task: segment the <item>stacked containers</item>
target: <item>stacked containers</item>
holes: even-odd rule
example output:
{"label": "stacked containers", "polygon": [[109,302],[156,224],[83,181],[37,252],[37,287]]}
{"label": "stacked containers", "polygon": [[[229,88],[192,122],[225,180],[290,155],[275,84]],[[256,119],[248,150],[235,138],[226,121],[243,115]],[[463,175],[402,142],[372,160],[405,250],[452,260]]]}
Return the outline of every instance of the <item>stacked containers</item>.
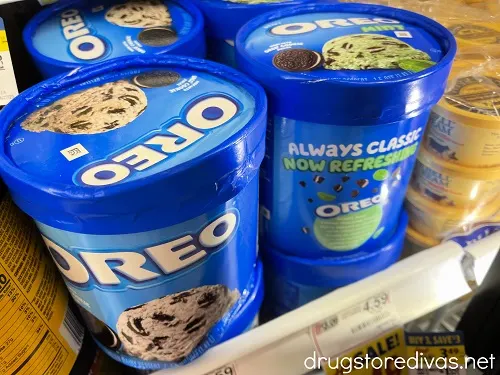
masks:
{"label": "stacked containers", "polygon": [[62,1],[40,12],[26,26],[23,37],[26,46],[42,75],[46,78],[83,66],[123,56],[130,56],[173,54],[205,58],[205,42],[203,17],[200,11],[188,1],[166,0],[102,0],[98,1],[78,0]]}
{"label": "stacked containers", "polygon": [[[299,5],[313,0],[194,0],[196,5],[201,9],[205,17],[207,41],[207,54],[209,59],[223,63],[230,66],[236,66],[235,61],[235,51],[234,42],[237,32],[245,23],[258,16],[264,13],[281,9],[285,7]],[[333,3],[337,0],[329,0]]]}
{"label": "stacked containers", "polygon": [[119,59],[79,69],[44,82],[19,95],[0,112],[2,147],[0,151],[0,170],[15,202],[35,220],[54,259],[100,347],[113,358],[130,366],[145,369],[180,366],[189,362],[220,342],[244,331],[252,325],[262,299],[262,270],[257,258],[258,170],[264,155],[266,99],[262,89],[240,73],[220,65],[192,58],[150,56]]}
{"label": "stacked containers", "polygon": [[453,238],[457,234],[470,232],[473,228],[483,222],[489,222],[494,213],[500,209],[500,115],[500,83],[499,64],[494,61],[482,64],[476,64],[457,61],[452,72],[447,91],[444,97],[433,110],[411,183],[407,205],[410,217],[410,225],[422,235],[437,241]]}
{"label": "stacked containers", "polygon": [[[420,141],[431,108],[442,96],[456,48],[453,35],[441,25],[427,18],[411,12],[373,5],[345,4],[316,4],[290,8],[261,16],[247,23],[240,31],[236,39],[238,67],[261,83],[267,89],[271,111],[268,122],[267,156],[262,168],[262,242],[265,249],[291,255],[308,262],[312,259],[339,265],[348,259],[354,264],[397,240],[395,234],[401,221],[402,205]],[[388,262],[377,262],[376,256],[370,271],[375,272],[388,266]],[[391,262],[397,259],[401,247],[394,246]],[[346,277],[345,284],[354,280]]]}

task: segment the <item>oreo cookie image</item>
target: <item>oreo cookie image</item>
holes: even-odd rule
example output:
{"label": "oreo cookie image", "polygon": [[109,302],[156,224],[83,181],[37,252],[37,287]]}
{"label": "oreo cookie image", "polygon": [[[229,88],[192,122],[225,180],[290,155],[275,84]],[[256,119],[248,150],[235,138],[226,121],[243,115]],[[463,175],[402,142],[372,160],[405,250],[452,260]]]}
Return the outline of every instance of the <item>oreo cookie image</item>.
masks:
{"label": "oreo cookie image", "polygon": [[289,49],[280,52],[274,56],[273,61],[273,65],[278,69],[290,72],[294,72],[309,71],[314,69],[320,66],[322,62],[322,56],[317,52],[311,50],[305,49]]}
{"label": "oreo cookie image", "polygon": [[226,313],[230,309],[240,296],[239,290],[230,291],[226,286],[218,284],[194,288],[157,299],[125,310],[118,319],[117,328],[119,335],[123,342],[125,351],[144,360],[181,361],[193,351],[207,335],[210,330]]}
{"label": "oreo cookie image", "polygon": [[134,84],[140,87],[145,88],[150,88],[163,87],[168,86],[174,84],[179,81],[181,77],[179,73],[172,71],[165,70],[161,71],[155,71],[143,73],[134,77],[132,80]]}
{"label": "oreo cookie image", "polygon": [[84,319],[88,329],[91,332],[95,339],[97,341],[102,345],[112,350],[118,350],[121,346],[121,342],[117,334],[108,326],[104,323],[98,319],[92,314],[85,309],[79,306],[79,310]]}
{"label": "oreo cookie image", "polygon": [[149,28],[142,31],[138,34],[138,39],[142,44],[153,47],[161,47],[168,46],[174,44],[178,40],[178,36],[176,32],[170,28],[166,27],[155,27],[153,28]]}

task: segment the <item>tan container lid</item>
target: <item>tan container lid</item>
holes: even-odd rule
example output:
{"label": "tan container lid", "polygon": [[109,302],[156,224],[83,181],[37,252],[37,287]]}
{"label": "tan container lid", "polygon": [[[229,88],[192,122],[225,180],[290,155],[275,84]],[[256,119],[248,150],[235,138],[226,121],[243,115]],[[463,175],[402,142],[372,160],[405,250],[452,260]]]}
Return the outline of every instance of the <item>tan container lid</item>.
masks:
{"label": "tan container lid", "polygon": [[484,64],[475,64],[470,62],[460,61],[456,61],[448,82],[448,86],[445,95],[433,110],[437,114],[454,122],[470,126],[476,127],[496,129],[500,130],[500,61],[491,61]]}

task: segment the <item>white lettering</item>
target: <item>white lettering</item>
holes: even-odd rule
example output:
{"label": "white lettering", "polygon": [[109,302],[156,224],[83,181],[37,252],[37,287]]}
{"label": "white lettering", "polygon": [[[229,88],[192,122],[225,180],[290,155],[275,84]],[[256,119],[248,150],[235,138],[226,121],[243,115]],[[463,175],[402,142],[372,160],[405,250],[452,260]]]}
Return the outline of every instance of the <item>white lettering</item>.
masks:
{"label": "white lettering", "polygon": [[48,248],[52,252],[57,253],[67,264],[67,268],[60,264],[60,261],[53,256],[55,262],[57,267],[61,273],[71,281],[78,284],[83,284],[89,281],[89,274],[85,267],[80,263],[78,259],[61,247],[51,241],[47,237],[42,237]]}
{"label": "white lettering", "polygon": [[316,29],[318,27],[312,23],[292,23],[288,24],[276,26],[271,29],[271,33],[277,35],[292,35],[305,33],[310,32]]}
{"label": "white lettering", "polygon": [[77,58],[83,60],[91,60],[96,59],[104,55],[106,48],[105,43],[99,38],[97,36],[91,35],[90,31],[86,26],[83,19],[79,14],[79,11],[75,9],[71,9],[61,13],[61,23],[63,34],[66,40],[70,41],[69,48],[71,53]]}
{"label": "white lettering", "polygon": [[[199,101],[189,108],[185,117],[188,124],[196,129],[180,122],[176,122],[163,128],[164,134],[155,135],[144,141],[143,145],[136,145],[132,148],[112,157],[107,163],[99,162],[95,165],[76,177],[85,185],[96,186],[105,186],[122,181],[135,171],[142,171],[160,163],[167,158],[169,154],[175,153],[185,149],[204,137],[206,133],[199,130],[209,130],[225,124],[237,115],[238,107],[235,101],[222,96],[213,96]],[[152,145],[161,146],[162,155],[159,150],[144,145]],[[118,162],[124,162],[133,168],[132,170]]]}
{"label": "white lettering", "polygon": [[[96,59],[100,57],[105,53],[106,49],[105,45],[103,41],[97,37],[92,35],[85,35],[72,40],[70,44],[70,50],[73,55],[80,59],[85,60],[91,60]],[[90,46],[87,48],[81,48],[85,44]]]}
{"label": "white lettering", "polygon": [[109,163],[98,165],[87,170],[81,175],[81,181],[85,184],[91,186],[105,186],[113,184],[121,181],[127,177],[130,173],[129,168],[120,164],[114,164]]}
{"label": "white lettering", "polygon": [[181,123],[177,123],[166,129],[171,133],[178,137],[167,136],[161,135],[157,135],[144,143],[151,145],[160,145],[162,152],[167,153],[174,153],[179,151],[189,146],[195,142],[203,137],[203,133],[195,130],[186,126]]}
{"label": "white lettering", "polygon": [[[202,246],[210,247],[214,247],[218,246],[227,240],[231,236],[235,229],[237,224],[237,216],[233,213],[228,213],[213,222],[209,225],[200,233],[199,240]],[[215,231],[219,226],[223,226],[225,232],[216,235]]]}
{"label": "white lettering", "polygon": [[[203,250],[193,253],[198,249],[192,243],[193,237],[189,235],[185,236],[167,243],[152,247],[146,249],[146,252],[161,269],[166,274],[172,273],[190,265],[203,258],[208,254]],[[190,253],[194,254],[182,260],[180,258],[184,257]],[[183,246],[188,244],[188,246]]]}
{"label": "white lettering", "polygon": [[67,40],[69,40],[86,35],[90,32],[89,31],[86,27],[85,29],[85,24],[82,22],[76,24],[72,24],[63,28],[63,32],[64,36]]}
{"label": "white lettering", "polygon": [[[146,259],[143,255],[133,252],[99,253],[95,252],[81,252],[80,255],[85,262],[92,273],[100,284],[105,285],[116,285],[120,284],[120,280],[116,275],[117,272],[135,281],[140,282],[157,278],[160,274],[148,270],[141,267],[146,263]],[[108,265],[107,261],[118,261],[123,263],[112,268]]]}
{"label": "white lettering", "polygon": [[221,96],[214,97],[209,97],[198,102],[191,108],[189,110],[186,117],[188,124],[198,129],[206,130],[215,128],[222,125],[232,119],[238,111],[236,103],[229,99]]}
{"label": "white lettering", "polygon": [[349,27],[355,25],[384,24],[396,24],[401,23],[397,20],[382,18],[375,18],[371,19],[367,18],[351,18],[345,19],[339,18],[341,19],[332,19],[316,20],[313,22],[302,22],[285,24],[276,26],[271,29],[270,32],[275,35],[294,35],[307,33],[315,30],[318,26],[323,29],[327,29],[337,27]]}
{"label": "white lettering", "polygon": [[[163,154],[152,149],[142,145],[139,145],[126,152],[112,159],[112,160],[116,162],[120,162],[125,161],[125,163],[131,166],[134,166],[135,169],[141,171],[150,167],[167,158],[167,156]],[[131,160],[124,161],[129,158]]]}
{"label": "white lettering", "polygon": [[[80,23],[82,23],[83,26],[83,21],[81,17],[82,16],[77,15],[73,17],[64,18],[61,20],[61,24],[64,28],[65,27],[75,24]],[[66,33],[66,30],[64,30],[64,33]]]}
{"label": "white lettering", "polygon": [[375,204],[379,204],[381,200],[380,195],[376,195],[371,198],[367,198],[359,201],[348,202],[337,205],[330,204],[321,206],[317,208],[315,212],[318,217],[323,218],[332,218],[337,216],[342,213],[345,214],[358,211],[361,209],[367,208]]}

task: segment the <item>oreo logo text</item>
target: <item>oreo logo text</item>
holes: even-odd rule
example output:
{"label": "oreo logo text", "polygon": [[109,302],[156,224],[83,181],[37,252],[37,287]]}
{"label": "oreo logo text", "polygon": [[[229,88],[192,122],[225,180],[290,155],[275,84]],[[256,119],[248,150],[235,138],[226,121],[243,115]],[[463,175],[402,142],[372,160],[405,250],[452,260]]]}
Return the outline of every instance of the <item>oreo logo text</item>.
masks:
{"label": "oreo logo text", "polygon": [[106,46],[103,40],[92,34],[86,25],[82,17],[77,9],[70,9],[61,13],[61,25],[64,38],[69,41],[69,48],[72,55],[81,60],[93,60],[102,57],[106,51]]}
{"label": "oreo logo text", "polygon": [[145,171],[163,161],[173,154],[183,151],[206,136],[211,130],[226,124],[236,116],[239,112],[238,104],[232,98],[218,94],[206,96],[195,100],[186,106],[180,117],[169,122],[160,129],[143,137],[134,143],[133,147],[124,150],[110,156],[107,160],[94,163],[78,172],[75,180],[86,186],[108,186],[125,180],[134,174]]}
{"label": "oreo logo text", "polygon": [[121,285],[124,279],[132,283],[141,283],[155,280],[179,271],[205,258],[210,254],[219,251],[232,239],[238,228],[239,220],[238,212],[233,209],[226,212],[217,218],[205,224],[199,233],[183,233],[162,243],[135,251],[115,251],[111,252],[82,250],[70,252],[47,238],[43,238],[59,270],[70,283],[83,286],[91,282],[91,274],[96,284],[103,286],[116,286]]}
{"label": "oreo logo text", "polygon": [[315,212],[317,216],[324,219],[333,218],[342,214],[347,214],[352,212],[356,212],[361,210],[381,203],[382,199],[381,195],[375,195],[375,196],[357,201],[347,202],[336,205],[334,204],[323,205],[318,207]]}
{"label": "oreo logo text", "polygon": [[347,27],[359,25],[393,24],[399,24],[400,22],[396,20],[383,18],[349,18],[345,19],[329,19],[317,20],[310,22],[301,22],[284,24],[273,27],[270,31],[271,34],[281,36],[301,34],[311,32],[317,29],[318,27],[322,29],[327,29],[339,27]]}

